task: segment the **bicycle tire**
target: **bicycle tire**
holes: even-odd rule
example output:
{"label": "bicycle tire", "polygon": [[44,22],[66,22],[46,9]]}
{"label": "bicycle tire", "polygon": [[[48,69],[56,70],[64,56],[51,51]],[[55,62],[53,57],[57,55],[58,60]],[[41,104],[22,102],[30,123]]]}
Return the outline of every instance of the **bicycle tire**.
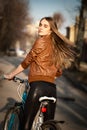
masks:
{"label": "bicycle tire", "polygon": [[58,122],[54,120],[51,120],[44,122],[41,127],[42,129],[43,130],[61,130],[61,128],[58,123]]}
{"label": "bicycle tire", "polygon": [[18,130],[19,128],[20,121],[19,118],[19,113],[20,109],[16,107],[12,107],[14,108],[10,108],[7,112],[4,119],[3,130]]}

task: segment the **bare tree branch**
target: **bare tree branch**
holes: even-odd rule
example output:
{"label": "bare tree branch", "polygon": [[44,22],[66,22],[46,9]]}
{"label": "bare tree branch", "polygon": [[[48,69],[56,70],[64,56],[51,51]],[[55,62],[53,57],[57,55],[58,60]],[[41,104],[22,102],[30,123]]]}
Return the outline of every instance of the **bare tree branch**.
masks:
{"label": "bare tree branch", "polygon": [[62,14],[57,12],[53,14],[53,18],[56,23],[58,28],[60,28],[64,21],[64,18]]}

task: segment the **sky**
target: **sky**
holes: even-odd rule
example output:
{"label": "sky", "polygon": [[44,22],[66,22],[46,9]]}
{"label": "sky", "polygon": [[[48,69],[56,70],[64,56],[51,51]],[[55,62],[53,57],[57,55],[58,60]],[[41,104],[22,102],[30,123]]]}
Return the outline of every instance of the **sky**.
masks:
{"label": "sky", "polygon": [[66,27],[69,26],[73,25],[75,22],[75,17],[78,13],[78,11],[76,11],[77,6],[81,5],[80,4],[80,2],[79,2],[80,0],[30,0],[30,12],[34,20],[34,22],[40,21],[39,20],[43,17],[47,16],[51,16],[56,12],[57,12],[61,13],[64,17],[65,20],[60,31],[64,34],[66,33]]}

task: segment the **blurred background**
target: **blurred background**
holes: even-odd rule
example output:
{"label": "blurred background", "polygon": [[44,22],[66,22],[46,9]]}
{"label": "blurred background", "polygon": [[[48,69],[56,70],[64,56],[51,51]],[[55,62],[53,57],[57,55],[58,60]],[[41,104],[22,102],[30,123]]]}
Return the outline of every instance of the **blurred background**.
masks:
{"label": "blurred background", "polygon": [[[26,55],[30,50],[37,36],[38,25],[39,21],[42,17],[49,16],[50,16],[54,17],[57,22],[58,27],[58,31],[60,32],[71,41],[75,47],[75,52],[76,50],[77,54],[70,68],[65,70],[64,71],[63,75],[56,80],[57,90],[58,101],[57,103],[55,119],[60,120],[64,120],[66,123],[62,126],[62,130],[87,130],[87,0],[0,0],[0,76],[4,73],[8,73],[10,72],[22,62]],[[19,99],[17,95],[17,84],[13,84],[15,83],[11,81],[0,80],[0,130],[1,130],[3,123],[4,117],[7,110],[15,101]],[[19,77],[27,78],[28,70],[26,70],[18,76],[21,76]]]}

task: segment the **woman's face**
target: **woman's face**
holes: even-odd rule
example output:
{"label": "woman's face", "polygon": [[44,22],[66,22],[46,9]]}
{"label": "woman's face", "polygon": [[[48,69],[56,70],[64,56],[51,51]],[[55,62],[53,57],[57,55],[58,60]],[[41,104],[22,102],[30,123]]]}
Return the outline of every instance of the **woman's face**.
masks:
{"label": "woman's face", "polygon": [[46,19],[42,19],[44,20],[41,20],[40,25],[39,23],[38,34],[41,36],[50,35],[51,31],[50,29],[50,25],[48,21]]}

